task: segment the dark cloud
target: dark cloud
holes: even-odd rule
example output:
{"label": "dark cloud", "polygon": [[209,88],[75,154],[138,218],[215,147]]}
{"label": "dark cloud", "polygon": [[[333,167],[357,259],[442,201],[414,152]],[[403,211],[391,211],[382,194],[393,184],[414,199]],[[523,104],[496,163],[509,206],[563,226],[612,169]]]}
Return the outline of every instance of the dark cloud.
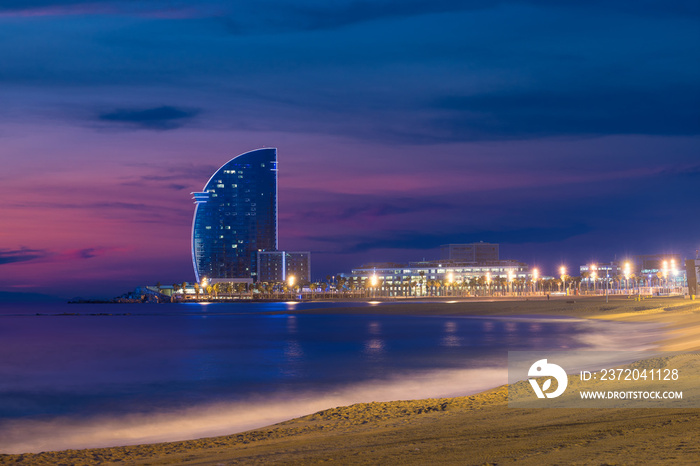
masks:
{"label": "dark cloud", "polygon": [[24,262],[47,257],[50,253],[47,250],[33,249],[23,247],[17,250],[7,249],[0,249],[0,265],[19,262]]}
{"label": "dark cloud", "polygon": [[48,262],[57,262],[69,260],[81,260],[93,258],[104,254],[109,248],[86,248],[75,250],[71,250],[56,252],[43,249],[32,249],[23,247],[17,250],[5,249],[0,249],[0,265],[21,262],[35,261]]}
{"label": "dark cloud", "polygon": [[215,17],[223,20],[231,31],[237,33],[258,33],[262,31],[331,29],[369,21],[443,13],[472,11],[497,8],[507,4],[525,5],[546,8],[563,8],[589,10],[600,10],[645,16],[669,15],[691,17],[700,15],[700,6],[695,1],[681,1],[667,2],[651,0],[632,2],[625,0],[594,0],[563,3],[557,0],[352,0],[328,2],[303,0],[292,2],[278,0],[257,4],[245,1],[207,0],[196,2],[180,0],[8,0],[0,4],[0,11],[18,14],[31,14],[35,12],[58,15],[121,14],[139,16],[180,17]]}
{"label": "dark cloud", "polygon": [[354,219],[374,219],[381,217],[406,214],[435,213],[440,210],[454,208],[454,204],[437,200],[410,198],[394,198],[372,199],[368,196],[336,195],[331,197],[335,201],[331,204],[314,204],[310,210],[302,208],[294,211],[293,215],[296,221],[311,222],[333,222]]}
{"label": "dark cloud", "polygon": [[567,135],[647,134],[656,135],[700,135],[700,87],[655,90],[646,92],[623,89],[599,91],[589,89],[573,90],[566,92],[542,92],[489,94],[469,96],[451,96],[438,99],[435,107],[445,112],[444,116],[436,118],[431,123],[432,133],[424,135],[425,139],[446,140],[515,139]]}
{"label": "dark cloud", "polygon": [[[308,30],[331,29],[364,22],[393,18],[399,18],[453,12],[465,12],[496,8],[509,4],[517,4],[548,8],[562,8],[574,10],[615,12],[643,16],[651,15],[700,16],[700,7],[696,1],[667,2],[650,0],[630,3],[626,0],[596,0],[577,2],[568,2],[564,5],[558,0],[437,0],[430,1],[418,0],[351,0],[343,2],[323,2],[315,3],[295,2],[279,4],[277,8],[267,10],[277,10],[285,20],[277,22],[276,26],[286,26],[293,29]],[[246,29],[242,22],[236,22],[237,31]]]}
{"label": "dark cloud", "polygon": [[201,110],[177,108],[170,106],[162,106],[158,107],[145,109],[118,109],[108,112],[101,113],[97,116],[99,120],[105,122],[125,124],[130,126],[144,129],[159,130],[167,130],[176,129],[183,126],[186,122],[197,116]]}
{"label": "dark cloud", "polygon": [[311,4],[304,4],[304,2],[296,2],[280,5],[280,9],[284,13],[277,22],[279,25],[301,30],[315,30],[332,29],[348,25],[387,18],[397,18],[445,12],[471,10],[495,7],[494,2],[483,0],[464,1],[460,0],[436,0],[429,2],[422,0],[386,1],[364,0],[366,1],[326,2]]}
{"label": "dark cloud", "polygon": [[337,245],[337,251],[343,253],[360,253],[376,249],[389,249],[412,250],[438,249],[440,245],[452,243],[468,243],[482,241],[513,244],[534,243],[549,243],[555,241],[561,241],[592,231],[589,226],[582,224],[573,224],[563,227],[505,229],[501,231],[477,230],[448,233],[429,233],[418,231],[409,232],[405,231],[384,232],[381,237],[357,236],[332,237],[326,236],[311,237],[311,239],[324,243],[333,243]]}

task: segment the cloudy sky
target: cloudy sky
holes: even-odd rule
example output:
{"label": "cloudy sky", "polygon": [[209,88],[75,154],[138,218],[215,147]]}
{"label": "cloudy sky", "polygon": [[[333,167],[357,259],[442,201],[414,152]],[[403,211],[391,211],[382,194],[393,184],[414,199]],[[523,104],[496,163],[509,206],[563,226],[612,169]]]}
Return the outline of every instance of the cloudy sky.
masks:
{"label": "cloudy sky", "polygon": [[440,243],[481,241],[501,243],[501,257],[524,260],[553,275],[561,262],[575,270],[580,263],[606,261],[631,255],[674,252],[690,258],[700,246],[700,7],[696,1],[596,1],[319,0],[223,1],[108,0],[104,1],[12,0],[0,2],[0,291],[38,292],[62,296],[115,296],[143,283],[192,281],[190,235],[193,207],[190,192],[201,190],[213,171],[237,154],[265,146],[278,147],[280,248],[312,251],[313,276],[324,277],[370,261],[403,261],[437,257]]}

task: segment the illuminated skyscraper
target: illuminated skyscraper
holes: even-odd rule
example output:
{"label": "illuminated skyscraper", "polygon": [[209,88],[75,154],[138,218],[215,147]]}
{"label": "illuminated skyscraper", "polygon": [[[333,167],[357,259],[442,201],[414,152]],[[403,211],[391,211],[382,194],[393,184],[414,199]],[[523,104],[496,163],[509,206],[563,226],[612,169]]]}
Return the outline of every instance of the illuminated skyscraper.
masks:
{"label": "illuminated skyscraper", "polygon": [[192,193],[196,204],[192,230],[192,253],[195,275],[198,283],[206,277],[209,281],[253,282],[257,273],[257,251],[277,251],[277,150],[273,148],[263,148],[244,153],[232,159],[216,171],[206,184],[202,192]]}

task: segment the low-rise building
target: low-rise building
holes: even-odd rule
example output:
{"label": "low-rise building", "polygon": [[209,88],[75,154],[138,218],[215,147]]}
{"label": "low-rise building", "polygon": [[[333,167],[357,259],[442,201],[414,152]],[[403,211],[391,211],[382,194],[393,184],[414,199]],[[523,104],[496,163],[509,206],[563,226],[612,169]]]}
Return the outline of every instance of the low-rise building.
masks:
{"label": "low-rise building", "polygon": [[293,276],[296,282],[302,284],[309,283],[311,278],[310,252],[270,251],[259,251],[257,254],[257,278],[258,282],[278,283],[287,281],[290,276]]}
{"label": "low-rise building", "polygon": [[407,264],[393,263],[372,263],[353,269],[350,274],[340,274],[352,288],[359,289],[370,289],[382,296],[415,296],[436,295],[443,296],[471,294],[478,294],[482,295],[505,292],[524,292],[531,286],[532,274],[527,264],[513,260],[502,260],[482,262],[463,262],[452,260],[411,262]]}

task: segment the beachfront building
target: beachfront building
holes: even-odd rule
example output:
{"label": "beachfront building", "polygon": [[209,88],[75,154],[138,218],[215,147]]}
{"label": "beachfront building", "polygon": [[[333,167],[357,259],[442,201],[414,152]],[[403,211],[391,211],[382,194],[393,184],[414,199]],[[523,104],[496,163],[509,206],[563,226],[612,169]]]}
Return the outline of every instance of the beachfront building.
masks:
{"label": "beachfront building", "polygon": [[401,296],[457,296],[476,295],[485,296],[499,294],[519,294],[534,291],[533,276],[527,264],[513,260],[501,260],[482,262],[465,262],[450,260],[411,262],[407,264],[393,263],[385,263],[367,264],[352,270],[350,274],[340,274],[352,290],[367,290],[371,295],[396,297]]}
{"label": "beachfront building", "polygon": [[579,267],[582,281],[586,286],[587,290],[599,293],[604,292],[654,294],[670,294],[681,293],[687,285],[686,274],[680,254],[656,254],[654,255],[639,255],[620,261],[615,261],[607,263],[598,263],[584,264]]}
{"label": "beachfront building", "polygon": [[257,254],[257,279],[259,282],[278,283],[287,282],[290,276],[295,283],[302,285],[310,283],[311,279],[310,268],[310,252],[270,251],[259,251]]}
{"label": "beachfront building", "polygon": [[680,254],[656,254],[654,255],[642,255],[634,256],[633,260],[634,266],[634,272],[640,277],[649,280],[655,277],[663,284],[673,288],[681,286],[685,286],[687,274]]}
{"label": "beachfront building", "polygon": [[213,174],[201,192],[192,193],[196,204],[192,229],[192,256],[195,275],[198,283],[206,281],[210,284],[225,282],[236,283],[251,283],[255,281],[258,273],[257,259],[259,251],[277,251],[277,150],[273,148],[263,148],[241,154],[227,162]]}

